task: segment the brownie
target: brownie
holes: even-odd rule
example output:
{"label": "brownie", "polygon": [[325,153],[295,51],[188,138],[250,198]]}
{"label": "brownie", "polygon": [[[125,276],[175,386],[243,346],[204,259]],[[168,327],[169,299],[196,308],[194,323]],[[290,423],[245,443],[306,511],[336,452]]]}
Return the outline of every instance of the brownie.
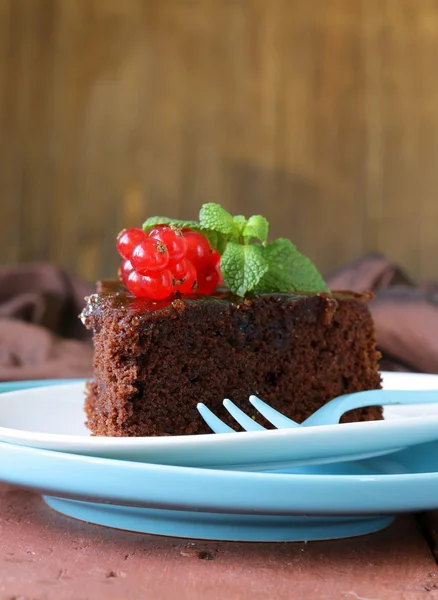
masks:
{"label": "brownie", "polygon": [[[88,427],[95,436],[149,436],[210,433],[195,406],[202,401],[228,424],[238,427],[222,406],[222,399],[229,398],[249,414],[256,415],[247,399],[253,393],[299,423],[332,398],[342,394],[377,388],[381,386],[373,323],[367,305],[370,296],[347,292],[312,294],[264,294],[242,299],[227,293],[218,293],[213,296],[182,297],[159,302],[136,298],[114,283],[88,298],[82,317],[85,326],[94,331],[94,380],[88,383],[85,407]],[[345,421],[382,418],[379,406],[354,411],[343,417]]]}

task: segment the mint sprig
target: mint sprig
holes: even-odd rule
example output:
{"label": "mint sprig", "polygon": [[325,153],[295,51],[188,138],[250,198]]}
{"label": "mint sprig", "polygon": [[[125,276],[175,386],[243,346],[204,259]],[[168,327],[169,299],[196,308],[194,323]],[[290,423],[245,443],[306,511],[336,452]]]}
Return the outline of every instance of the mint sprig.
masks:
{"label": "mint sprig", "polygon": [[233,216],[217,203],[207,203],[200,208],[199,222],[175,220],[164,217],[152,217],[146,220],[142,227],[146,230],[158,224],[172,224],[181,228],[188,228],[200,232],[207,237],[210,243],[221,255],[220,265],[225,284],[235,294],[244,297],[249,291],[270,292],[283,292],[300,291],[317,293],[324,291],[329,291],[321,275],[311,261],[299,251],[289,240],[282,237],[267,244],[269,223],[262,215],[255,215],[247,219],[243,215]]}

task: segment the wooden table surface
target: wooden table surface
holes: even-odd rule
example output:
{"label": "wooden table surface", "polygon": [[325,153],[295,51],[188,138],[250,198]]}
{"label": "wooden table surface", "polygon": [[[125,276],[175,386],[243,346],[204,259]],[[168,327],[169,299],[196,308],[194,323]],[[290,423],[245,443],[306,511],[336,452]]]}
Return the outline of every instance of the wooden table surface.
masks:
{"label": "wooden table surface", "polygon": [[0,484],[0,600],[145,600],[183,600],[190,599],[253,600],[312,599],[381,600],[438,599],[438,569],[435,559],[434,544],[436,527],[434,514],[400,517],[388,529],[372,535],[345,540],[307,543],[249,543],[207,542],[130,533],[87,524],[58,514],[48,508],[37,494]]}

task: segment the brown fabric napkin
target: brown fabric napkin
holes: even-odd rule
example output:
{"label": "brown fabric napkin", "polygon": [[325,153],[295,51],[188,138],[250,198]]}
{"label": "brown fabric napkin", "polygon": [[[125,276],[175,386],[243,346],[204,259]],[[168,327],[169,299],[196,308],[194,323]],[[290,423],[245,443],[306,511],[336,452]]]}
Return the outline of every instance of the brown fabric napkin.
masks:
{"label": "brown fabric napkin", "polygon": [[0,267],[0,381],[59,378],[89,377],[92,371],[92,348],[89,334],[77,317],[84,304],[84,297],[94,291],[95,286],[81,281],[70,276],[61,269],[46,265],[23,265],[15,267]]}
{"label": "brown fabric napkin", "polygon": [[377,341],[383,357],[380,367],[384,370],[417,371],[422,372],[438,373],[438,284],[430,282],[414,282],[396,265],[381,255],[374,253],[331,274],[326,278],[330,289],[349,289],[360,292],[371,290],[375,293],[375,298],[368,304],[376,324]]}
{"label": "brown fabric napkin", "polygon": [[[92,348],[89,334],[77,317],[84,304],[84,297],[95,290],[95,285],[82,282],[56,267],[45,265],[24,265],[16,267],[0,267],[0,381],[53,378],[88,377],[92,371]],[[376,297],[369,305],[376,323],[377,340],[383,355],[382,368],[388,370],[405,370],[438,373],[438,284],[413,281],[396,265],[379,254],[367,256],[328,275],[327,280],[330,289],[363,291],[372,290]]]}

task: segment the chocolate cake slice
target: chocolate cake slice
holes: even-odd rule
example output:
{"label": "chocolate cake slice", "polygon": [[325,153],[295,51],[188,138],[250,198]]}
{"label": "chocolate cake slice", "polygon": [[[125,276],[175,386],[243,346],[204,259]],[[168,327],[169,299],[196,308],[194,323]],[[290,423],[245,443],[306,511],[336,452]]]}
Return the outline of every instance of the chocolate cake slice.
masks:
{"label": "chocolate cake slice", "polygon": [[[212,296],[184,296],[156,302],[134,297],[118,284],[103,286],[100,292],[88,298],[82,317],[85,326],[94,331],[94,380],[88,384],[86,402],[87,424],[93,434],[103,436],[149,436],[210,433],[195,406],[202,401],[227,423],[236,426],[222,406],[222,399],[229,398],[250,414],[249,394],[254,394],[299,423],[329,400],[341,394],[379,388],[380,381],[373,323],[367,305],[370,296],[347,292],[314,294],[302,293],[273,293],[250,296],[244,299],[227,293],[217,293]],[[365,420],[381,418],[381,408],[372,407],[355,411],[345,416],[344,420]]]}

